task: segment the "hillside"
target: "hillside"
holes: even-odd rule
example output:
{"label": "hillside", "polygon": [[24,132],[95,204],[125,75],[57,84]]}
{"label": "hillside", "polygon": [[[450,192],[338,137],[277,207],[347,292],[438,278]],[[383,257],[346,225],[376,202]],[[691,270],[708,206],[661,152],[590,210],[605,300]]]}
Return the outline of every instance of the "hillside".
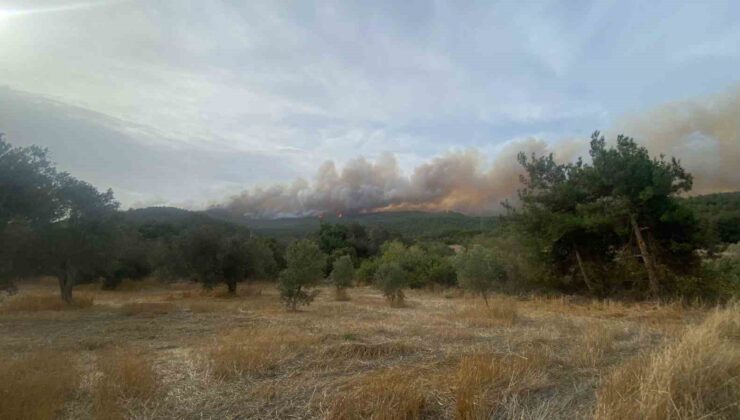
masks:
{"label": "hillside", "polygon": [[[195,225],[217,221],[246,227],[259,235],[283,239],[304,237],[318,231],[321,222],[348,224],[357,223],[367,226],[381,226],[390,231],[396,232],[408,237],[436,237],[452,233],[467,233],[492,230],[498,221],[496,216],[477,217],[455,212],[432,213],[424,212],[387,212],[356,214],[340,216],[282,218],[272,219],[260,219],[242,216],[217,207],[203,211],[193,211],[172,207],[149,207],[123,212],[125,218],[132,222],[142,224],[169,224],[177,226]],[[714,229],[722,242],[740,242],[740,192],[731,192],[696,196],[683,199],[684,203],[694,211],[698,219],[705,225]]]}
{"label": "hillside", "polygon": [[388,212],[347,215],[342,216],[330,215],[322,218],[316,217],[307,217],[268,219],[257,219],[235,215],[222,209],[210,209],[205,212],[212,217],[246,226],[258,234],[279,238],[302,237],[318,231],[321,222],[346,224],[357,223],[367,226],[379,225],[391,231],[410,237],[433,237],[452,232],[466,232],[486,230],[492,229],[496,222],[496,217],[476,217],[454,212],[435,213],[419,212]]}
{"label": "hillside", "polygon": [[719,193],[696,196],[684,199],[684,203],[693,210],[696,216],[713,237],[713,239],[726,243],[735,243],[740,241],[740,191],[735,192]]}

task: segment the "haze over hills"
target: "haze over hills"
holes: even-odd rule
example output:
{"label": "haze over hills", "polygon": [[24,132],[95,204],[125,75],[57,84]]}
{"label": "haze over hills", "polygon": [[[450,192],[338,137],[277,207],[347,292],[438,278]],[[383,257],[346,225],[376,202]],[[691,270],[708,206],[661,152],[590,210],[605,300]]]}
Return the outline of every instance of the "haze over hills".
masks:
{"label": "haze over hills", "polygon": [[[245,227],[258,235],[283,239],[304,237],[317,232],[322,222],[343,224],[358,223],[367,226],[378,225],[405,236],[414,237],[420,236],[433,237],[452,232],[470,232],[491,231],[497,224],[498,216],[472,216],[457,212],[396,211],[350,214],[329,214],[322,217],[313,216],[272,218],[258,218],[240,215],[223,208],[213,208],[202,211],[194,211],[171,207],[147,207],[138,209],[132,209],[123,213],[127,220],[137,223],[164,223],[176,225],[211,223],[218,221]],[[740,191],[695,196],[685,199],[686,204],[693,209],[700,220],[718,223],[724,226],[740,226]]]}

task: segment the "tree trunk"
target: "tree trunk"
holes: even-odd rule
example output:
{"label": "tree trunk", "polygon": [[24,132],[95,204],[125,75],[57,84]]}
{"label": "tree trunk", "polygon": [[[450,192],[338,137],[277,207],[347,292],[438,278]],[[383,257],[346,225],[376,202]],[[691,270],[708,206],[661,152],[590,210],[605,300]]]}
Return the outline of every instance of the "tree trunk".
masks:
{"label": "tree trunk", "polygon": [[649,284],[650,295],[656,299],[659,295],[659,280],[654,260],[644,239],[639,226],[634,215],[630,214],[630,220],[640,252],[648,274]]}
{"label": "tree trunk", "polygon": [[227,285],[229,294],[233,294],[232,295],[236,294],[237,288],[237,282],[234,280],[228,280],[226,281]]}
{"label": "tree trunk", "polygon": [[591,295],[595,295],[595,290],[594,286],[591,282],[586,272],[578,249],[574,246],[575,255],[581,274],[588,289]]}
{"label": "tree trunk", "polygon": [[66,273],[59,278],[60,294],[63,301],[68,304],[73,304],[72,285],[72,281]]}

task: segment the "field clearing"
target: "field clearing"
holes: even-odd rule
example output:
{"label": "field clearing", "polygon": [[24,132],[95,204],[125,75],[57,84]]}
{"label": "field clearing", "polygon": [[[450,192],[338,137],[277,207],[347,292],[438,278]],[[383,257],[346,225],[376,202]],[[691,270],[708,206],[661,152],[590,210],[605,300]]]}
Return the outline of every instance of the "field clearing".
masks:
{"label": "field clearing", "polygon": [[[700,324],[711,311],[672,304],[627,303],[560,297],[493,297],[487,309],[482,300],[464,296],[458,291],[408,291],[406,308],[392,308],[377,290],[364,287],[349,289],[350,301],[335,302],[333,290],[325,287],[312,305],[297,312],[286,312],[273,284],[241,285],[238,297],[229,298],[218,292],[203,292],[197,284],[160,285],[154,282],[117,291],[101,291],[89,286],[77,288],[75,297],[92,303],[74,309],[43,310],[43,304],[13,305],[15,299],[44,300],[59,293],[53,282],[43,281],[22,287],[19,295],[0,304],[0,351],[7,356],[0,366],[0,373],[17,372],[4,386],[17,394],[13,403],[0,402],[0,417],[46,418],[50,412],[61,418],[361,418],[390,419],[439,418],[636,418],[613,415],[622,403],[600,388],[622,367],[641,362],[637,356],[678,343],[685,332]],[[724,357],[730,379],[736,388],[740,366],[740,328],[736,304],[725,311],[726,320],[714,322],[722,331],[718,343],[730,340]],[[732,403],[713,417],[730,419],[739,412]],[[610,405],[596,407],[599,392]],[[34,365],[56,373],[43,376]]]}

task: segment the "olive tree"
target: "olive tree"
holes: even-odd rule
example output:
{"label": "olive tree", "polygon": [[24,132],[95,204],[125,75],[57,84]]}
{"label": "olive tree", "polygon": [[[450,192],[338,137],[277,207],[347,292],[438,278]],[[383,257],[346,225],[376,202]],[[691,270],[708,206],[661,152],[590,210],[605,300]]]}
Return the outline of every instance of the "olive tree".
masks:
{"label": "olive tree", "polygon": [[349,300],[346,290],[349,287],[353,286],[354,276],[355,272],[351,257],[346,255],[337,259],[334,263],[330,278],[335,288],[336,296],[336,300]]}
{"label": "olive tree", "polygon": [[475,245],[457,257],[457,274],[460,285],[465,289],[475,294],[480,295],[488,307],[488,295],[494,288],[496,284],[505,280],[505,270],[503,266],[496,258],[492,251],[479,245]]}
{"label": "olive tree", "polygon": [[309,290],[323,277],[326,261],[326,257],[321,251],[316,244],[308,240],[300,240],[290,245],[286,252],[286,259],[287,267],[279,274],[278,285],[281,299],[289,310],[293,311],[297,310],[298,305],[309,305],[318,292]]}
{"label": "olive tree", "polygon": [[408,272],[404,270],[400,264],[396,262],[383,262],[377,269],[375,273],[375,284],[377,288],[381,290],[384,295],[389,302],[391,306],[402,306],[405,298],[403,291],[409,284],[409,276]]}

